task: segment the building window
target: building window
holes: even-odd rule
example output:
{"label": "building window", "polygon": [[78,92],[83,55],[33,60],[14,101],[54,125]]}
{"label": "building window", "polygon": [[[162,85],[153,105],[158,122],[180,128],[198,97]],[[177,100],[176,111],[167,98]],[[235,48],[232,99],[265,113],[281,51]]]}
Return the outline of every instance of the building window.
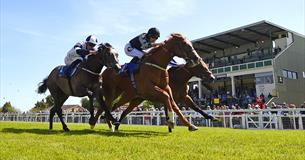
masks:
{"label": "building window", "polygon": [[286,78],[292,79],[292,72],[288,71],[288,77]]}
{"label": "building window", "polygon": [[297,73],[296,72],[292,72],[292,79],[297,79]]}
{"label": "building window", "polygon": [[288,76],[288,71],[286,70],[282,70],[283,76],[283,77],[287,78]]}
{"label": "building window", "polygon": [[[283,77],[290,79],[298,79],[298,77],[297,72],[286,70],[283,69],[282,71]],[[303,73],[303,78],[304,76],[304,71]]]}

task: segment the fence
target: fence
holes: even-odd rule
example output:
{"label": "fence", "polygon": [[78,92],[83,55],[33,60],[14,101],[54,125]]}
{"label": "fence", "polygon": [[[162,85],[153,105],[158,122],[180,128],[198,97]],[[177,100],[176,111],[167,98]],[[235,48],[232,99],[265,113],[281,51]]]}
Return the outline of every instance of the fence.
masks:
{"label": "fence", "polygon": [[[250,129],[299,129],[303,130],[305,127],[305,109],[298,108],[296,109],[276,109],[254,110],[206,110],[207,113],[219,118],[222,121],[216,122],[211,121],[203,118],[199,113],[192,111],[181,111],[188,119],[192,123],[198,126],[215,127],[235,128]],[[139,112],[132,112],[121,122],[124,124],[157,125],[166,125],[166,119],[163,111],[141,111]],[[27,114],[7,113],[0,113],[0,121],[15,121],[38,122],[48,122],[49,118],[49,113],[31,113]],[[90,116],[88,112],[80,112],[78,113],[64,113],[64,121],[71,123],[88,123]],[[121,112],[113,112],[114,117],[120,117]],[[175,117],[177,125],[182,125],[181,121],[176,117]],[[54,120],[55,122],[59,122],[59,118],[55,115]],[[103,123],[106,121],[104,119],[100,119],[97,123]]]}

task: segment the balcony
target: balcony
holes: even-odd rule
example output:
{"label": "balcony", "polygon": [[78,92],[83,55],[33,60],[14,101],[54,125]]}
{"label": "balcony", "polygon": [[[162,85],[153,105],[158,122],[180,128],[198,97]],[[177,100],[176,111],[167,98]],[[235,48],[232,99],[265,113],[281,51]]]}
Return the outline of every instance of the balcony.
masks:
{"label": "balcony", "polygon": [[211,68],[212,73],[215,74],[220,74],[232,72],[242,71],[251,69],[264,68],[262,67],[272,66],[272,59],[264,59],[266,60],[254,61],[256,62],[243,63],[234,65],[219,67],[215,68]]}

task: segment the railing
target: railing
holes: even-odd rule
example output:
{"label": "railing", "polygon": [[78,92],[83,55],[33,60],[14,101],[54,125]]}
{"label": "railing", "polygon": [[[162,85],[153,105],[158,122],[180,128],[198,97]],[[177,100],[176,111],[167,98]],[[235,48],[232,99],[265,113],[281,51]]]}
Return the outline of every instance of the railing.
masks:
{"label": "railing", "polygon": [[233,65],[226,66],[214,68],[211,68],[212,73],[215,74],[219,74],[238,71],[258,68],[270,66],[272,65],[272,59],[268,59],[266,60],[261,60],[252,62],[244,63]]}
{"label": "railing", "polygon": [[[254,110],[207,110],[206,113],[213,115],[222,121],[217,122],[213,122],[209,120],[204,119],[201,115],[196,112],[192,111],[181,111],[188,119],[192,123],[198,126],[215,127],[235,128],[250,129],[299,129],[303,130],[305,127],[305,109],[297,108],[299,109],[276,109]],[[140,112],[132,112],[121,122],[124,124],[152,125],[166,125],[166,119],[163,111],[142,111]],[[35,113],[27,114],[5,113],[7,114],[0,113],[0,121],[15,121],[38,122],[49,122],[49,113]],[[90,115],[86,112],[82,112],[80,113],[64,113],[64,121],[71,123],[88,123]],[[112,114],[116,117],[120,117],[121,112],[115,112]],[[175,116],[177,125],[182,125],[179,119]],[[55,122],[60,122],[58,117],[57,116],[53,117]],[[100,119],[97,123],[103,123],[106,121],[104,119]]]}

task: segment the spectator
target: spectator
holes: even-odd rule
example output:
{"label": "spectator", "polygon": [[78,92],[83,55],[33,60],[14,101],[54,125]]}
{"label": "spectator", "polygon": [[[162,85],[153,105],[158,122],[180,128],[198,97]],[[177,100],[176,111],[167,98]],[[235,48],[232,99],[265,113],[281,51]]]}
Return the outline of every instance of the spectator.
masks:
{"label": "spectator", "polygon": [[[305,101],[304,101],[302,105],[300,107],[301,109],[305,109]],[[304,111],[300,111],[300,114],[305,114],[305,110]]]}
{"label": "spectator", "polygon": [[269,100],[270,98],[271,100],[272,96],[269,92],[268,97]]}

